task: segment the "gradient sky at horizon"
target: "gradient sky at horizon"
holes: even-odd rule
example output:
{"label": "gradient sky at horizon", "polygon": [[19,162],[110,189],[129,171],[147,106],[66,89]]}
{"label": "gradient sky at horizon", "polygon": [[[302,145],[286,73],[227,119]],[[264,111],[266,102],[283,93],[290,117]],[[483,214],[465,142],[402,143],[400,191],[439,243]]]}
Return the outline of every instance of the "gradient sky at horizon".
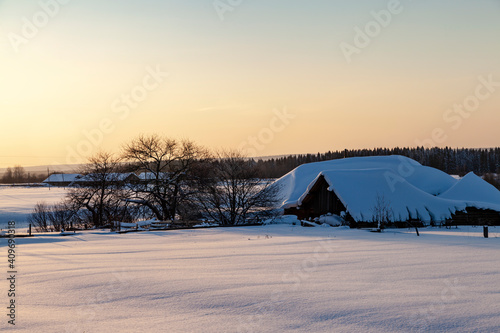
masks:
{"label": "gradient sky at horizon", "polygon": [[[399,1],[401,11],[348,63],[340,47],[342,42],[354,45],[356,25],[362,29],[375,21],[373,13],[386,9],[391,1],[366,0],[356,1],[243,0],[220,18],[212,0],[173,1],[165,0],[122,1],[68,0],[38,31],[26,37],[26,20],[43,19],[42,4],[55,4],[56,0],[2,0],[0,4],[0,101],[1,118],[0,166],[81,163],[87,154],[101,149],[119,152],[121,145],[140,134],[158,133],[177,138],[188,138],[211,148],[244,148],[253,155],[261,156],[294,153],[313,153],[341,149],[427,145],[429,138],[438,146],[463,147],[491,147],[500,146],[500,82],[486,99],[482,98],[476,110],[464,116],[447,111],[473,97],[480,83],[479,77],[500,81],[500,0]],[[169,73],[167,77],[127,114],[115,112],[123,95],[141,86],[149,71],[157,68]],[[295,117],[282,124],[275,114],[286,110]],[[95,134],[103,119],[111,129],[100,135]],[[14,47],[13,34],[27,41]],[[441,129],[437,140],[431,136],[437,127]]]}

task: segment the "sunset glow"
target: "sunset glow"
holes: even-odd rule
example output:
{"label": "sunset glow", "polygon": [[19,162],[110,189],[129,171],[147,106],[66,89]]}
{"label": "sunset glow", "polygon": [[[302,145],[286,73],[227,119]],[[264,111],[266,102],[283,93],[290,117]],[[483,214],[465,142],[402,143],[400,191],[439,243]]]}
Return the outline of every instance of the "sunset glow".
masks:
{"label": "sunset glow", "polygon": [[241,148],[253,156],[316,152],[349,148],[409,146],[493,147],[499,145],[500,101],[500,4],[497,0],[424,2],[418,1],[258,1],[140,1],[50,0],[30,1],[0,0],[0,108],[2,112],[0,154],[0,168],[17,164],[28,165],[79,163],[99,148],[118,152],[122,144],[142,133],[159,133],[178,138],[188,138],[211,148]]}

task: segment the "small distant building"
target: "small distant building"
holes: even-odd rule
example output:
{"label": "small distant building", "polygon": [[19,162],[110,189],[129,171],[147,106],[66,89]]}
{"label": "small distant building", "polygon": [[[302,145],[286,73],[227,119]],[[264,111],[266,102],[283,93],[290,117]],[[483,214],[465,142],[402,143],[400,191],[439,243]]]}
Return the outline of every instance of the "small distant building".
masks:
{"label": "small distant building", "polygon": [[60,173],[62,174],[53,174],[43,181],[42,183],[47,184],[51,186],[59,186],[64,187],[69,185],[82,177],[84,177],[80,174],[64,174]]}
{"label": "small distant building", "polygon": [[[129,172],[131,173],[110,173],[106,174],[106,182],[117,185],[120,184],[131,184],[139,182],[139,177],[135,173]],[[74,180],[70,185],[73,186],[92,186],[102,181],[102,176],[99,174],[88,174]]]}
{"label": "small distant building", "polygon": [[157,174],[152,172],[141,172],[138,177],[142,183],[149,183],[156,180],[156,179],[161,180],[167,180],[170,178],[171,174],[167,172],[161,172]]}

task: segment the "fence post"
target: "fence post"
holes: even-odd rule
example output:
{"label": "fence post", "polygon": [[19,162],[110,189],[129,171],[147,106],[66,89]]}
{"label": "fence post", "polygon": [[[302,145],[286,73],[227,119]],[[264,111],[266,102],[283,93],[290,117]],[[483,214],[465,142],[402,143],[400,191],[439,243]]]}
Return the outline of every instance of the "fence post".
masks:
{"label": "fence post", "polygon": [[488,225],[484,225],[483,228],[483,232],[484,238],[488,238]]}
{"label": "fence post", "polygon": [[32,236],[32,226],[30,222],[29,227],[28,231],[29,229],[29,236]]}

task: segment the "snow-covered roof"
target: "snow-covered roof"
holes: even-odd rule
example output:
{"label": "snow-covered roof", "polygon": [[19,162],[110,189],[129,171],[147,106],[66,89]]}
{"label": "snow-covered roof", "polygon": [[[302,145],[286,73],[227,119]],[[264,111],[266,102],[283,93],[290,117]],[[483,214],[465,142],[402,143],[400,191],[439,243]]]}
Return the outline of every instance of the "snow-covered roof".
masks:
{"label": "snow-covered roof", "polygon": [[[353,218],[357,221],[371,221],[379,197],[383,199],[391,211],[393,221],[403,221],[418,218],[425,222],[438,221],[451,217],[451,213],[464,210],[466,206],[464,202],[444,199],[434,196],[416,187],[403,179],[392,183],[387,177],[392,171],[391,169],[367,169],[365,170],[333,170],[321,172],[318,177],[323,176],[329,185],[329,189],[336,194]],[[309,188],[298,200],[299,207],[309,191]],[[317,181],[311,183],[310,187]]]}
{"label": "snow-covered roof", "polygon": [[[156,178],[156,174],[152,172],[143,172],[139,174],[138,178],[145,181],[148,180],[155,180]],[[159,178],[162,179],[168,179],[170,175],[169,173],[165,172],[160,172],[159,174]]]}
{"label": "snow-covered roof", "polygon": [[83,176],[80,174],[53,174],[43,181],[43,183],[55,183],[62,182],[60,183],[67,182],[72,182],[81,177]]}
{"label": "snow-covered roof", "polygon": [[491,209],[500,211],[500,191],[495,188],[495,187],[476,175],[472,171],[465,176],[456,184],[447,191],[440,195],[441,198],[456,200],[461,200],[466,202],[468,206],[474,206],[472,207]]}
{"label": "snow-covered roof", "polygon": [[[131,176],[135,178],[139,178],[135,175],[135,173],[130,172],[128,173],[110,173],[106,174],[106,177],[107,181],[123,181],[130,177]],[[100,178],[100,176],[95,174],[88,174],[74,181],[77,183],[93,182]]]}
{"label": "snow-covered roof", "polygon": [[279,193],[283,208],[299,207],[319,177],[324,177],[328,184],[330,190],[336,194],[354,219],[360,221],[370,221],[377,200],[377,196],[382,197],[389,203],[393,214],[393,220],[405,221],[409,218],[418,218],[425,222],[433,220],[440,221],[450,217],[453,212],[465,210],[466,206],[500,211],[500,192],[480,178],[472,174],[465,177],[460,181],[441,171],[433,168],[423,166],[419,163],[409,158],[401,156],[377,156],[373,157],[358,157],[305,164],[298,167],[279,179],[275,183],[279,188]]}
{"label": "snow-covered roof", "polygon": [[303,164],[282,177],[274,183],[280,187],[280,194],[283,208],[296,206],[299,199],[321,172],[332,170],[356,170],[379,169],[386,169],[385,177],[393,183],[401,178],[421,190],[433,195],[437,195],[446,191],[458,182],[457,180],[442,171],[432,168],[423,166],[419,163],[409,158],[402,156],[394,155],[392,156],[383,156],[357,157]]}

